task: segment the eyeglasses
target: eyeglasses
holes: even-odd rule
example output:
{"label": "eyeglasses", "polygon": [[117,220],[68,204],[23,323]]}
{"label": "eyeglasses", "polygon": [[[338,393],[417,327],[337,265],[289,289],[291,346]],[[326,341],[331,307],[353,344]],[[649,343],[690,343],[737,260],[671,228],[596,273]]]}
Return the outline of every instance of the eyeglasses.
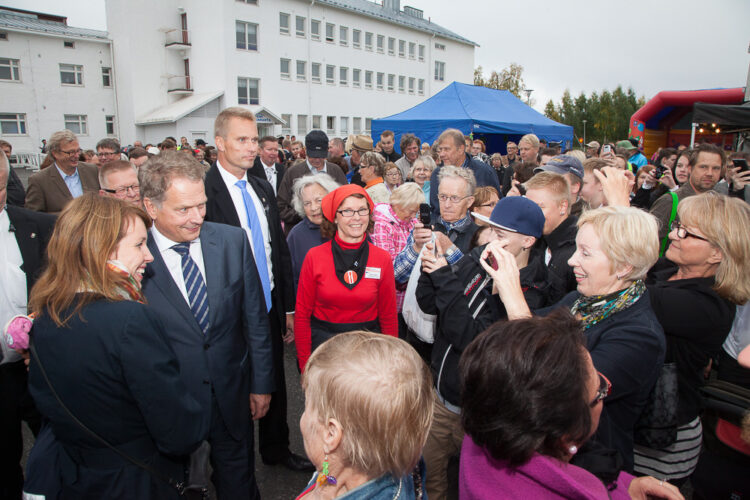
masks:
{"label": "eyeglasses", "polygon": [[81,149],[75,149],[77,150],[68,151],[60,150],[59,152],[62,154],[70,156],[76,156],[80,155],[81,151]]}
{"label": "eyeglasses", "polygon": [[601,401],[611,394],[612,390],[612,384],[601,372],[597,372],[600,380],[600,385],[594,400],[590,403],[590,407],[594,407]]}
{"label": "eyeglasses", "polygon": [[497,202],[498,201],[491,201],[493,202],[489,202],[479,205],[479,207],[488,207],[493,208],[496,206]]}
{"label": "eyeglasses", "polygon": [[135,194],[139,194],[140,190],[139,185],[132,185],[128,186],[115,189],[106,189],[102,188],[102,190],[108,193],[114,194],[118,196],[122,196],[126,194],[131,190]]}
{"label": "eyeglasses", "polygon": [[400,172],[388,172],[386,175],[386,177],[399,177],[401,176]]}
{"label": "eyeglasses", "polygon": [[442,194],[438,194],[438,198],[440,202],[444,202],[449,200],[453,203],[455,204],[471,196],[472,195],[469,195],[461,197],[455,195],[449,196]]}
{"label": "eyeglasses", "polygon": [[120,154],[117,152],[101,152],[97,153],[97,156],[103,157],[104,156],[117,156]]}
{"label": "eyeglasses", "polygon": [[670,231],[676,231],[676,234],[679,239],[684,239],[688,237],[688,236],[711,243],[709,240],[704,237],[695,234],[688,231],[686,227],[677,221],[673,221],[670,226]]}
{"label": "eyeglasses", "polygon": [[367,216],[371,213],[369,208],[362,208],[358,210],[349,209],[339,210],[336,212],[346,218],[352,217],[356,214],[360,216]]}

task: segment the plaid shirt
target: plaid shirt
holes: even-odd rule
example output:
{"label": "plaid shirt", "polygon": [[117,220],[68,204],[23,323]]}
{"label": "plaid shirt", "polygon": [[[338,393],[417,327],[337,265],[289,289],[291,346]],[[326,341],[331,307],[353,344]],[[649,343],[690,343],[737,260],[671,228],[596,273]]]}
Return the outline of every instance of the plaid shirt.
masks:
{"label": "plaid shirt", "polygon": [[[408,238],[418,219],[415,218],[405,222],[399,219],[396,215],[391,205],[383,203],[376,205],[373,216],[374,220],[374,227],[370,237],[373,244],[387,251],[393,260],[395,259],[407,244]],[[401,311],[404,299],[405,287],[400,287],[397,285],[396,295],[397,305],[397,310]]]}
{"label": "plaid shirt", "polygon": [[[394,259],[394,273],[397,285],[400,283],[407,283],[418,258],[419,254],[414,248],[413,229],[407,239],[406,246]],[[468,216],[454,223],[450,223],[445,221],[439,217],[436,222],[441,224],[448,230],[470,224],[472,219]],[[463,255],[460,249],[456,248],[456,251],[446,258],[448,264],[452,265],[458,262]]]}

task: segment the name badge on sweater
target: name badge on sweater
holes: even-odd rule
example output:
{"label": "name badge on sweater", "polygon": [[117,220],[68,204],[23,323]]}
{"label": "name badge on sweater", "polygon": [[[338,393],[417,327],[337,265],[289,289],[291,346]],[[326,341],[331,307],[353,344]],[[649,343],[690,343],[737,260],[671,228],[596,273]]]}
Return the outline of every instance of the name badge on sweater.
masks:
{"label": "name badge on sweater", "polygon": [[365,278],[374,279],[380,279],[381,271],[381,269],[379,268],[370,267],[366,267],[365,272]]}

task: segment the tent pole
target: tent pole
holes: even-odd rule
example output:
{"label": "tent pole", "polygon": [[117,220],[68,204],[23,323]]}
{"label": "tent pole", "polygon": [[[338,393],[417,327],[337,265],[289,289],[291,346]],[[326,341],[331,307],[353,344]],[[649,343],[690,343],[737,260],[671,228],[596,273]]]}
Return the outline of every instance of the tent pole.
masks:
{"label": "tent pole", "polygon": [[697,125],[696,123],[692,123],[691,135],[690,144],[688,145],[688,149],[692,149],[695,142],[695,134]]}

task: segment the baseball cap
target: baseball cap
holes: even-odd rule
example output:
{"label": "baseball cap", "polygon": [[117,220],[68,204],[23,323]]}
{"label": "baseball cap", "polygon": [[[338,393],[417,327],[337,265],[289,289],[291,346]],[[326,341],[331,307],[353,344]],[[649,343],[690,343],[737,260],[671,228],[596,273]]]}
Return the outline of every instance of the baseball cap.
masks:
{"label": "baseball cap", "polygon": [[628,150],[633,150],[637,148],[628,140],[621,140],[616,143],[616,148],[620,148]]}
{"label": "baseball cap", "polygon": [[586,143],[586,147],[591,148],[595,148],[599,149],[601,145],[600,144],[600,143],[596,141],[592,141],[587,144]]}
{"label": "baseball cap", "polygon": [[328,154],[328,148],[329,140],[326,134],[321,130],[313,130],[307,134],[305,138],[305,147],[307,156],[313,158],[327,158]]}
{"label": "baseball cap", "polygon": [[538,173],[542,171],[547,171],[562,174],[571,173],[582,179],[584,176],[584,170],[581,162],[573,156],[563,155],[557,155],[552,158],[545,164],[534,169],[534,173]]}
{"label": "baseball cap", "polygon": [[541,237],[545,221],[544,215],[540,207],[532,201],[524,197],[518,196],[509,196],[500,200],[493,209],[489,218],[478,213],[472,212],[472,216],[483,221],[491,226],[500,228],[507,231],[518,233],[539,238]]}

